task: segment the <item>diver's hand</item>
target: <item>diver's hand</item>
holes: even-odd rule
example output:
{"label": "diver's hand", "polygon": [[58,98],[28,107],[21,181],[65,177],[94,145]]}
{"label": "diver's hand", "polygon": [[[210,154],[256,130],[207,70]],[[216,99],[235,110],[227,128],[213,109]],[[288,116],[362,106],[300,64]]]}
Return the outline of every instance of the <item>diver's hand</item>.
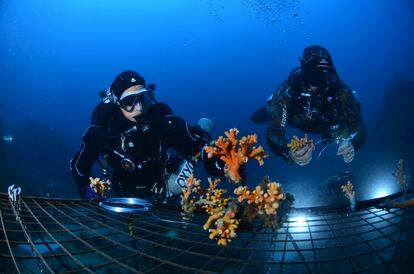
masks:
{"label": "diver's hand", "polygon": [[337,151],[337,155],[342,155],[345,163],[349,163],[354,159],[355,151],[354,153],[354,148],[352,144],[349,140],[345,140],[340,143]]}
{"label": "diver's hand", "polygon": [[301,166],[303,166],[309,164],[312,159],[312,154],[315,148],[314,144],[312,142],[311,144],[307,144],[307,145],[295,151],[291,150],[289,152],[290,158],[296,163]]}
{"label": "diver's hand", "polygon": [[204,167],[207,173],[214,176],[224,176],[225,174],[224,170],[225,168],[225,162],[221,160],[220,160],[218,156],[214,156],[210,158],[204,156],[204,153],[202,157],[203,161]]}

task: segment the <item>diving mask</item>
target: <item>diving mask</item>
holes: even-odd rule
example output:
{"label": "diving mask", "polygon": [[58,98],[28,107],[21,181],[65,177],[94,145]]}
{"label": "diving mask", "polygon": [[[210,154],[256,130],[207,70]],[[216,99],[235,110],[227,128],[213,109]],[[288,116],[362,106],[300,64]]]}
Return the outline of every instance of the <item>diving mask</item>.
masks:
{"label": "diving mask", "polygon": [[327,59],[323,58],[319,59],[320,58],[314,58],[302,63],[304,82],[308,87],[312,86],[316,87],[321,90],[324,90],[331,87],[336,85],[338,83],[339,79],[335,69]]}
{"label": "diving mask", "polygon": [[141,89],[133,91],[128,91],[123,93],[119,100],[119,106],[124,110],[127,112],[132,112],[137,104],[139,103],[142,107],[144,109],[150,105],[154,104],[155,100],[153,92],[145,88],[141,88]]}
{"label": "diving mask", "polygon": [[314,86],[322,90],[324,90],[327,88],[334,86],[338,83],[339,79],[339,78],[335,71],[332,68],[320,66],[312,68],[304,73],[304,81],[307,86]]}

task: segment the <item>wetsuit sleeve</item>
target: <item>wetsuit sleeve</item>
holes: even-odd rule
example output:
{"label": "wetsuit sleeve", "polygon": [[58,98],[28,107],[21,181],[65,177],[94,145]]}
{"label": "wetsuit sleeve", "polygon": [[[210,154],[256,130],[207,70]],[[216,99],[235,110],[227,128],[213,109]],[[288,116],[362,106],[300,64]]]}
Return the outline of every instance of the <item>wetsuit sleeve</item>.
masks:
{"label": "wetsuit sleeve", "polygon": [[161,120],[161,132],[164,145],[168,148],[172,148],[184,155],[189,156],[196,156],[210,140],[210,135],[198,126],[191,126],[183,119],[173,114],[169,106],[163,103],[157,103],[151,107],[151,115],[156,118],[158,124]]}
{"label": "wetsuit sleeve", "polygon": [[359,149],[365,141],[366,137],[366,127],[363,121],[361,110],[361,106],[354,94],[355,92],[343,84],[341,90],[340,96],[340,100],[341,108],[345,122],[350,134],[356,133],[356,135],[351,141],[355,149]]}
{"label": "wetsuit sleeve", "polygon": [[76,181],[77,185],[77,190],[79,194],[82,198],[85,198],[86,188],[89,184],[89,178],[91,175],[91,170],[93,165],[99,156],[97,132],[95,126],[91,125],[86,131],[81,140],[82,142],[80,150],[73,157],[70,162],[71,171]]}
{"label": "wetsuit sleeve", "polygon": [[287,161],[291,161],[289,154],[289,149],[287,146],[288,142],[284,137],[287,125],[288,118],[288,107],[289,99],[285,91],[291,87],[286,80],[278,88],[269,104],[268,108],[269,116],[270,120],[266,131],[267,143],[271,151],[276,154],[280,156]]}
{"label": "wetsuit sleeve", "polygon": [[167,115],[164,117],[163,128],[163,139],[166,146],[175,149],[179,152],[185,155],[190,156],[194,156],[201,152],[202,148],[209,142],[210,138],[207,132],[203,130],[198,126],[192,126],[188,125],[186,121],[179,117],[172,115]]}
{"label": "wetsuit sleeve", "polygon": [[216,176],[224,176],[224,162],[215,157],[209,158],[204,155],[204,147],[211,142],[211,136],[198,126],[189,126],[186,121],[179,117],[172,115],[166,115],[164,121],[164,141],[167,147],[174,148],[179,152],[187,156],[195,156],[201,152],[201,158],[203,162],[205,170],[210,174]]}

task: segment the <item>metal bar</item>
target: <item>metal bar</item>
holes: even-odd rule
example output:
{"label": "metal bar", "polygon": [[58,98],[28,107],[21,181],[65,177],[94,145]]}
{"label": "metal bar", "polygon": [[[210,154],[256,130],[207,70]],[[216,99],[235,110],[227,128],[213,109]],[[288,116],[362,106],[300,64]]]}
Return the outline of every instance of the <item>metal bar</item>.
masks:
{"label": "metal bar", "polygon": [[[157,261],[159,261],[173,266],[182,268],[187,270],[196,271],[198,270],[196,269],[191,267],[185,266],[172,262],[163,260],[159,258],[141,252],[130,247],[125,245],[121,245],[115,241],[106,237],[98,232],[95,231],[93,232],[99,235],[106,240],[113,242],[118,244],[124,248],[129,250],[136,254],[140,254],[141,255]],[[88,216],[82,213],[82,215],[83,215],[107,228],[114,229],[119,231],[131,237],[128,233],[118,229],[119,228],[113,227],[112,227],[98,220]],[[56,208],[59,211],[64,214],[61,210],[57,208],[53,205],[49,203],[52,207]],[[68,218],[69,218],[77,222],[76,220],[75,220],[70,216],[66,214]],[[87,227],[86,225],[79,223],[81,225]],[[65,206],[69,209],[71,210],[71,208],[64,205]]]}
{"label": "metal bar", "polygon": [[14,257],[14,255],[9,242],[3,219],[1,207],[0,209],[0,217],[4,234],[6,241],[10,254],[11,257],[16,269],[18,273],[21,273],[17,263]]}
{"label": "metal bar", "polygon": [[[287,223],[285,227],[286,231],[285,236],[283,248],[283,252],[281,262],[282,266],[283,264],[285,259],[286,249],[287,242],[288,238],[289,228],[289,223]],[[279,274],[281,274],[283,268],[281,267],[279,271]],[[280,227],[282,228],[285,226]]]}
{"label": "metal bar", "polygon": [[[70,253],[60,242],[56,240],[52,234],[48,231],[38,219],[36,216],[26,204],[22,198],[22,203],[26,206],[29,211],[36,220],[38,223],[44,230],[48,235],[61,249],[72,259],[80,266],[84,269],[90,273],[93,273],[92,270],[87,267]],[[72,233],[71,231],[70,233]]]}
{"label": "metal bar", "polygon": [[[349,258],[346,258],[347,260],[350,264],[353,272],[355,272],[357,267],[356,266],[352,260],[353,257],[350,255],[348,253],[345,247],[348,247],[346,246],[339,246],[346,256],[346,257],[349,256]],[[335,230],[334,230],[329,222],[326,222],[328,227],[329,227],[333,235],[335,235]],[[340,241],[341,240],[335,237],[338,241],[339,243]],[[343,220],[341,217],[341,221]],[[351,246],[350,244],[349,246]]]}
{"label": "metal bar", "polygon": [[[413,254],[404,244],[413,239],[413,233],[414,221],[412,217],[412,209],[408,209],[405,213],[399,210],[392,211],[389,216],[381,215],[382,211],[372,209],[360,210],[350,218],[343,215],[341,211],[313,212],[314,219],[306,218],[307,231],[303,233],[304,239],[296,239],[295,235],[302,235],[302,231],[292,231],[293,223],[289,219],[285,224],[286,231],[281,230],[277,233],[285,240],[272,239],[272,243],[278,244],[275,248],[267,245],[261,248],[260,244],[270,242],[265,237],[270,234],[268,230],[260,231],[248,238],[239,237],[238,241],[245,241],[244,245],[230,246],[207,253],[200,251],[194,251],[195,247],[217,248],[214,242],[209,243],[208,236],[196,229],[187,230],[179,226],[159,222],[150,216],[140,214],[128,216],[126,220],[132,220],[138,233],[142,232],[146,235],[131,237],[123,228],[127,224],[122,220],[118,220],[115,213],[96,212],[94,208],[82,201],[76,202],[69,200],[34,199],[33,201],[26,201],[25,206],[30,210],[33,204],[41,209],[38,215],[36,210],[31,212],[23,208],[20,212],[39,216],[36,222],[23,222],[37,225],[41,222],[46,229],[49,225],[54,230],[48,230],[49,233],[75,232],[90,231],[97,236],[82,238],[84,240],[106,238],[119,235],[128,235],[131,240],[117,242],[107,245],[98,248],[102,251],[115,246],[122,247],[129,244],[127,251],[133,252],[115,260],[121,262],[132,257],[140,256],[161,262],[148,270],[155,272],[164,266],[168,265],[181,268],[187,267],[184,262],[175,266],[170,263],[176,258],[185,255],[190,257],[194,255],[207,260],[201,264],[206,270],[192,268],[192,271],[203,272],[209,271],[208,265],[213,261],[240,264],[244,264],[242,270],[254,264],[289,265],[296,265],[305,263],[308,272],[311,264],[316,264],[316,272],[319,263],[341,261],[347,261],[354,271],[367,271],[383,265],[391,272],[390,263],[402,257]],[[346,241],[346,237],[357,237],[361,239],[358,243],[364,244],[369,248],[365,251],[356,255],[348,252],[346,248],[355,244]],[[271,252],[282,245],[282,260],[276,262],[266,258],[253,259],[254,255],[260,252]],[[357,268],[353,259],[368,254],[374,254],[379,257],[379,261],[369,266],[363,264]],[[342,249],[344,253],[337,257],[326,259],[316,259],[316,252],[334,248]],[[168,238],[159,243],[151,237],[167,237],[161,230],[167,229],[186,234],[190,238]],[[15,216],[7,209],[0,212],[2,221],[2,229],[5,236],[10,231],[22,232],[19,230],[6,230],[8,224],[13,225],[19,224],[5,218],[5,216]],[[146,253],[155,248],[161,248],[162,252],[170,250],[179,252],[171,257],[167,255],[168,260],[164,260]],[[394,246],[395,256],[390,258],[382,258],[379,252]],[[88,225],[90,221],[96,222],[97,227],[107,228],[115,232],[109,234],[105,232],[97,234],[92,225]],[[56,222],[48,222],[47,216],[43,217],[45,210],[57,220],[61,220],[60,225],[63,229],[55,229]],[[138,241],[145,245],[140,254],[130,245],[131,241]],[[294,258],[286,262],[287,251],[299,252],[300,258]],[[247,259],[239,259],[233,254],[242,251],[250,252]],[[40,230],[29,226],[24,228],[27,233],[44,233]],[[98,268],[113,264],[112,260],[93,266],[94,271]],[[299,250],[297,241],[307,242],[312,245]],[[378,248],[373,248],[373,243],[384,239],[389,240]],[[314,247],[318,241],[331,241],[332,246],[323,244],[319,248]],[[24,242],[5,240],[11,251],[14,245]],[[313,252],[313,258],[305,260],[303,254],[306,250]],[[44,259],[66,256],[65,254],[42,255]],[[190,244],[187,248],[174,247],[171,242],[177,243]],[[230,258],[219,257],[226,250],[231,252]],[[19,256],[13,253],[14,258],[28,258],[35,259],[40,257]],[[196,241],[193,236],[205,236],[201,241]],[[71,255],[86,253],[90,251],[77,251]],[[42,244],[54,244],[54,241],[43,241]],[[72,274],[85,270],[68,270]],[[64,224],[73,225],[75,229],[67,228]],[[397,248],[403,252],[399,255],[395,254]],[[11,258],[4,254],[0,254],[0,257]],[[69,216],[77,220],[71,223]],[[396,228],[388,233],[385,229]],[[69,240],[64,240],[59,243],[73,242]],[[402,233],[406,233],[406,237],[401,238]],[[294,245],[288,249],[287,243]],[[166,211],[163,215],[170,218]],[[76,225],[81,225],[81,229],[77,229]],[[343,229],[345,233],[338,235]]]}
{"label": "metal bar", "polygon": [[[41,253],[38,250],[31,239],[31,237],[29,233],[28,233],[24,224],[21,217],[18,217],[16,214],[16,217],[28,242],[31,246],[32,250],[36,254],[36,258],[39,259],[40,259],[41,263],[52,273],[54,273],[54,272],[45,260]],[[23,197],[20,197],[20,202],[27,207],[24,201]],[[14,206],[12,205],[11,205],[12,207]],[[43,271],[43,269],[40,270]]]}
{"label": "metal bar", "polygon": [[[167,249],[171,249],[176,251],[180,251],[181,250],[170,246],[164,245],[153,241],[140,238],[136,239],[141,239],[151,244],[157,244],[161,247],[163,247]],[[148,229],[138,228],[141,230],[145,232],[153,234],[155,236],[165,236],[155,231],[147,230]],[[97,213],[97,215],[104,217],[113,221],[120,224],[124,224],[124,223],[118,220],[102,214]],[[188,243],[195,244],[199,243],[200,242],[190,240],[180,239],[177,238],[177,240]],[[189,252],[189,254],[194,255],[200,256],[204,256],[208,257],[208,255],[206,255],[199,253]],[[217,245],[213,243],[209,244],[204,244],[208,247],[217,247]],[[166,227],[164,226],[154,225],[155,227],[164,229]],[[91,217],[94,221],[98,221],[98,220]],[[124,231],[118,230],[122,233],[126,233]],[[206,235],[204,234],[198,234],[204,236]],[[92,211],[91,209],[87,209],[87,210]],[[143,215],[139,215],[140,217]]]}
{"label": "metal bar", "polygon": [[[135,273],[140,273],[133,269],[129,267],[129,266],[115,260],[102,251],[98,250],[87,242],[85,241],[69,230],[66,229],[63,224],[62,224],[58,221],[48,212],[40,205],[34,200],[33,200],[36,205],[41,209],[51,218],[63,228],[71,235],[96,252],[112,262],[117,264]],[[89,268],[85,266],[84,265],[84,269],[91,273],[93,273],[93,271]],[[73,255],[69,253],[71,257],[72,258],[77,259],[72,256]],[[56,210],[57,208],[52,205]],[[68,217],[72,219],[69,215]],[[99,234],[95,232],[95,233],[99,235]],[[48,203],[51,205],[49,202]]]}

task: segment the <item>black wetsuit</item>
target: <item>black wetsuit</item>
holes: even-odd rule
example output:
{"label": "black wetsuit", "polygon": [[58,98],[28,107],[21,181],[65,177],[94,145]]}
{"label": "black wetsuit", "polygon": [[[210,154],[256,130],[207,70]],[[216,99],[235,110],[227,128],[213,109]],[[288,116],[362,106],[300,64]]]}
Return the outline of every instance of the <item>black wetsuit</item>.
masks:
{"label": "black wetsuit", "polygon": [[[104,158],[112,173],[112,186],[117,196],[124,196],[147,197],[152,195],[151,189],[156,184],[165,189],[165,179],[167,163],[171,163],[170,155],[166,152],[169,148],[185,156],[191,157],[202,151],[203,146],[209,142],[210,136],[198,126],[190,126],[182,119],[173,115],[171,110],[166,104],[158,103],[150,106],[144,115],[140,115],[137,122],[132,122],[126,119],[121,112],[119,107],[113,103],[101,103],[94,112],[92,124],[88,128],[82,138],[82,143],[80,151],[76,153],[71,162],[71,169],[77,183],[78,193],[85,198],[86,187],[90,184],[91,169],[100,156]],[[217,175],[222,173],[214,163],[204,164],[210,173]],[[129,172],[124,166],[130,164],[123,159],[130,159],[135,168]]]}
{"label": "black wetsuit", "polygon": [[280,156],[290,162],[288,143],[284,136],[287,126],[297,128],[306,133],[313,134],[321,134],[323,139],[334,139],[342,135],[346,135],[356,133],[355,137],[350,141],[356,149],[360,148],[366,137],[366,129],[362,117],[360,104],[356,99],[353,91],[346,86],[344,82],[340,80],[321,96],[305,88],[303,83],[302,70],[298,69],[293,71],[287,80],[281,83],[270,101],[268,101],[268,110],[270,121],[267,130],[267,143],[272,152]]}

